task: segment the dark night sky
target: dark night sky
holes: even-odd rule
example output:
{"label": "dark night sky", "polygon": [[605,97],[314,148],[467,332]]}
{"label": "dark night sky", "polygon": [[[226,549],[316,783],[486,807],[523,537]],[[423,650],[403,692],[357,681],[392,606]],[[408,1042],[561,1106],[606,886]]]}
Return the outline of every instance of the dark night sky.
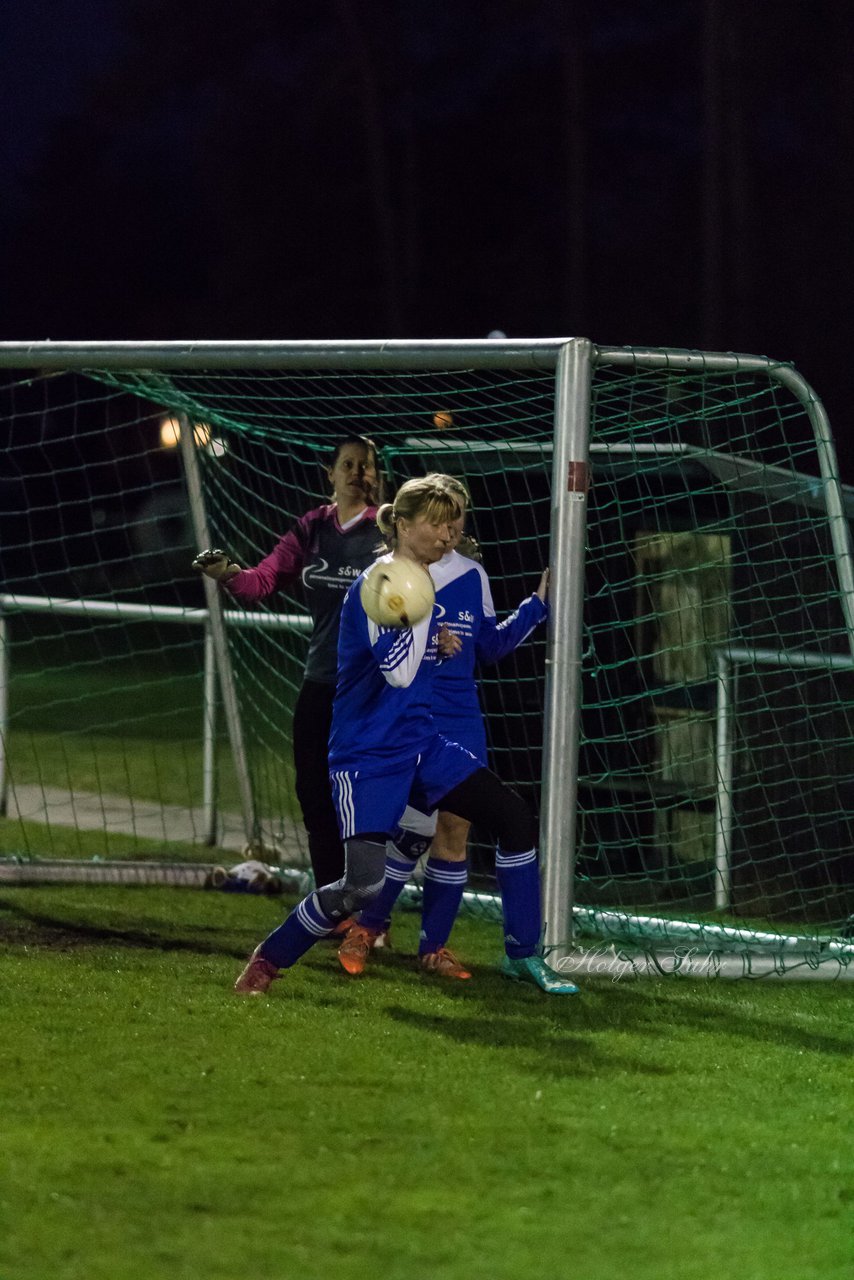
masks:
{"label": "dark night sky", "polygon": [[512,336],[583,334],[598,342],[751,351],[793,361],[828,404],[847,479],[854,479],[849,406],[854,390],[850,296],[854,218],[854,15],[847,0],[745,5],[732,0],[595,4],[590,0],[457,0],[445,7],[423,0],[254,0],[250,7],[217,0],[46,0],[6,5],[0,23],[0,151],[6,195],[0,210],[1,338],[481,337],[498,326]]}

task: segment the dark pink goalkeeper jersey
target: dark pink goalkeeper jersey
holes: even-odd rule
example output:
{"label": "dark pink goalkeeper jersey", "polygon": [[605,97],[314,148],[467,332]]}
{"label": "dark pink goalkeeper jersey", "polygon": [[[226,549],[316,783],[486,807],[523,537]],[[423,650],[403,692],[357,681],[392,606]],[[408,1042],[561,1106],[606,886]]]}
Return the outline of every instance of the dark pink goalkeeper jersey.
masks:
{"label": "dark pink goalkeeper jersey", "polygon": [[376,507],[369,507],[343,530],[340,524],[336,504],[328,504],[309,511],[280,539],[271,553],[255,567],[242,570],[228,582],[227,589],[243,602],[248,603],[263,599],[301,579],[307,604],[314,623],[305,669],[305,679],[334,685],[336,680],[339,624],[342,605],[348,587],[374,560],[382,547],[376,524]]}

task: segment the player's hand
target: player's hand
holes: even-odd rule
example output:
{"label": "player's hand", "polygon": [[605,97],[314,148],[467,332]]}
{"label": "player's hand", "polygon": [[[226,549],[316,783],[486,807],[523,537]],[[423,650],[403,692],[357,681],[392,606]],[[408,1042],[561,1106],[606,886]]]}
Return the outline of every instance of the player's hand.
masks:
{"label": "player's hand", "polygon": [[441,658],[451,658],[461,651],[462,647],[462,642],[461,638],[450,630],[446,624],[442,624],[438,633],[438,647]]}
{"label": "player's hand", "polygon": [[543,572],[535,594],[544,602],[546,601],[548,594],[550,575],[550,571],[548,566]]}
{"label": "player's hand", "polygon": [[240,571],[240,566],[231,560],[227,552],[221,549],[209,549],[199,553],[192,563],[192,568],[217,582],[226,581]]}

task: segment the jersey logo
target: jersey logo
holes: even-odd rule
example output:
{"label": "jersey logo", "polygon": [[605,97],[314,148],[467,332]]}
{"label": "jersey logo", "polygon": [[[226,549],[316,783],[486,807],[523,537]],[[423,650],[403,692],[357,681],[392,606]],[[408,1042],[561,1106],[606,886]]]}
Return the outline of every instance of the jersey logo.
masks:
{"label": "jersey logo", "polygon": [[457,616],[460,621],[473,622],[474,620],[474,615],[471,611],[465,610],[460,610]]}
{"label": "jersey logo", "polygon": [[305,565],[302,571],[301,578],[304,586],[309,586],[309,577],[321,577],[329,567],[327,561],[319,557],[318,562]]}
{"label": "jersey logo", "polygon": [[319,586],[334,587],[340,590],[346,590],[354,579],[358,577],[362,570],[347,566],[338,567],[335,571],[329,571],[329,562],[319,556],[317,561],[304,566],[301,575],[303,586],[308,589]]}

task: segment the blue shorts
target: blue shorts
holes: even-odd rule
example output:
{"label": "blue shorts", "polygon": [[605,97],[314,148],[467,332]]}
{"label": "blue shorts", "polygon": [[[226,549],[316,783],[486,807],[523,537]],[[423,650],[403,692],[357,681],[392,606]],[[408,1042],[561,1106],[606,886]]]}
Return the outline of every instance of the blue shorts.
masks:
{"label": "blue shorts", "polygon": [[437,734],[421,753],[396,769],[387,769],[381,774],[366,774],[359,770],[334,771],[330,774],[333,796],[341,838],[345,840],[364,833],[385,833],[390,836],[395,830],[410,798],[414,807],[430,812],[440,800],[469,776],[483,767],[480,760],[464,747]]}
{"label": "blue shorts", "polygon": [[487,751],[486,734],[482,715],[457,719],[434,715],[437,731],[445,738],[462,746],[474,756],[483,767],[487,767]]}

